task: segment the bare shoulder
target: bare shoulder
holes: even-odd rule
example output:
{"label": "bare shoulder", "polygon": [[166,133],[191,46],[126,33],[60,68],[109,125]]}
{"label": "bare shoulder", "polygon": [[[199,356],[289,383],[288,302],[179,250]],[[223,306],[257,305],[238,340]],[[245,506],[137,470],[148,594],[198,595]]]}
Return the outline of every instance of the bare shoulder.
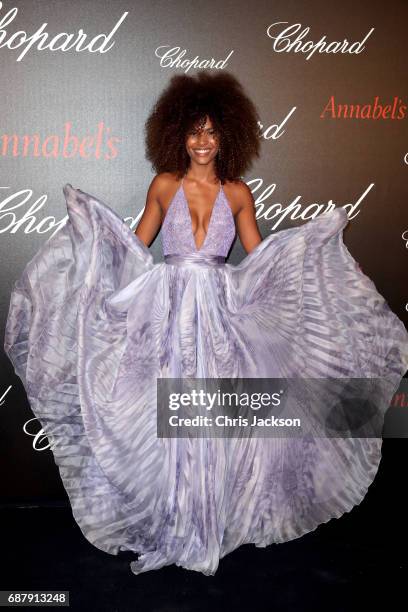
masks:
{"label": "bare shoulder", "polygon": [[226,185],[225,189],[226,197],[230,200],[230,204],[234,217],[237,232],[244,250],[249,253],[263,240],[257,224],[255,202],[251,190],[244,181],[240,180]]}
{"label": "bare shoulder", "polygon": [[224,191],[229,202],[234,216],[246,207],[253,208],[254,204],[252,193],[247,184],[241,180],[235,181],[226,181],[225,185],[223,185]]}
{"label": "bare shoulder", "polygon": [[160,206],[163,212],[165,212],[169,204],[177,189],[179,182],[175,174],[168,172],[164,172],[156,175],[151,182],[148,191],[148,198],[154,198]]}

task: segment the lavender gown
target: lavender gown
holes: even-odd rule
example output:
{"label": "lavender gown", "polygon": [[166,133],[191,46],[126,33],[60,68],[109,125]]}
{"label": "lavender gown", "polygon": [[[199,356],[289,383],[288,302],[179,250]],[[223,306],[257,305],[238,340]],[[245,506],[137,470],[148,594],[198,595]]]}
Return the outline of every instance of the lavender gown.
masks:
{"label": "lavender gown", "polygon": [[342,376],[387,377],[395,391],[408,367],[408,333],[403,325],[343,244],[342,231],[348,221],[346,211],[340,207],[296,227],[272,233],[237,265],[223,263],[235,235],[234,220],[222,186],[215,202],[205,242],[198,251],[193,238],[190,214],[182,184],[176,192],[162,227],[165,261],[154,265],[150,251],[111,208],[99,199],[67,184],[64,189],[69,217],[68,224],[44,243],[14,285],[6,327],[5,349],[25,387],[33,411],[52,441],[53,453],[76,520],[87,540],[110,555],[126,550],[140,553],[130,568],[135,574],[174,564],[209,575],[216,573],[220,558],[247,542],[262,547],[295,539],[360,504],[376,474],[381,457],[381,438],[251,439],[161,439],[156,436],[156,377],[278,377],[294,375],[309,377]]}

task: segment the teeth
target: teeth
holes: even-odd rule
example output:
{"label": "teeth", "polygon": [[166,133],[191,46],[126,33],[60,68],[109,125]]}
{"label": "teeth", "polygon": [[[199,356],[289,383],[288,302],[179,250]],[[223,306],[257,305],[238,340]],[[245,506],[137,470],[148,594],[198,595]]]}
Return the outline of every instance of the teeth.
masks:
{"label": "teeth", "polygon": [[201,153],[205,153],[209,151],[211,149],[197,149],[196,152]]}

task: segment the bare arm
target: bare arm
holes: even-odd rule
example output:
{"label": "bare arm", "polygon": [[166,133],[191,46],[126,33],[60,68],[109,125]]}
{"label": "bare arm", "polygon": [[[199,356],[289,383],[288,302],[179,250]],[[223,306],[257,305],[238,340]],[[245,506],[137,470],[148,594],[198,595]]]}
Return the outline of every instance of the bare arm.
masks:
{"label": "bare arm", "polygon": [[253,250],[262,240],[262,236],[259,231],[255,214],[256,210],[253,196],[248,186],[244,182],[240,182],[238,188],[240,191],[236,196],[241,205],[239,210],[235,217],[237,232],[240,239],[241,243],[247,254]]}
{"label": "bare arm", "polygon": [[148,190],[146,198],[146,202],[144,211],[134,232],[137,237],[147,246],[149,246],[159,231],[162,221],[162,210],[158,198],[160,180],[157,175],[152,181]]}

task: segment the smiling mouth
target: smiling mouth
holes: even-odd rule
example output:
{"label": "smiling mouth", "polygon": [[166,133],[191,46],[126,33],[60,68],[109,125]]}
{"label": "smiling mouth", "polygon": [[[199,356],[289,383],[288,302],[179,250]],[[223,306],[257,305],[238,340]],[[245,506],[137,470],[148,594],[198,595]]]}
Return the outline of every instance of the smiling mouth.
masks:
{"label": "smiling mouth", "polygon": [[210,149],[194,149],[194,152],[199,155],[203,155],[207,154],[212,150]]}

